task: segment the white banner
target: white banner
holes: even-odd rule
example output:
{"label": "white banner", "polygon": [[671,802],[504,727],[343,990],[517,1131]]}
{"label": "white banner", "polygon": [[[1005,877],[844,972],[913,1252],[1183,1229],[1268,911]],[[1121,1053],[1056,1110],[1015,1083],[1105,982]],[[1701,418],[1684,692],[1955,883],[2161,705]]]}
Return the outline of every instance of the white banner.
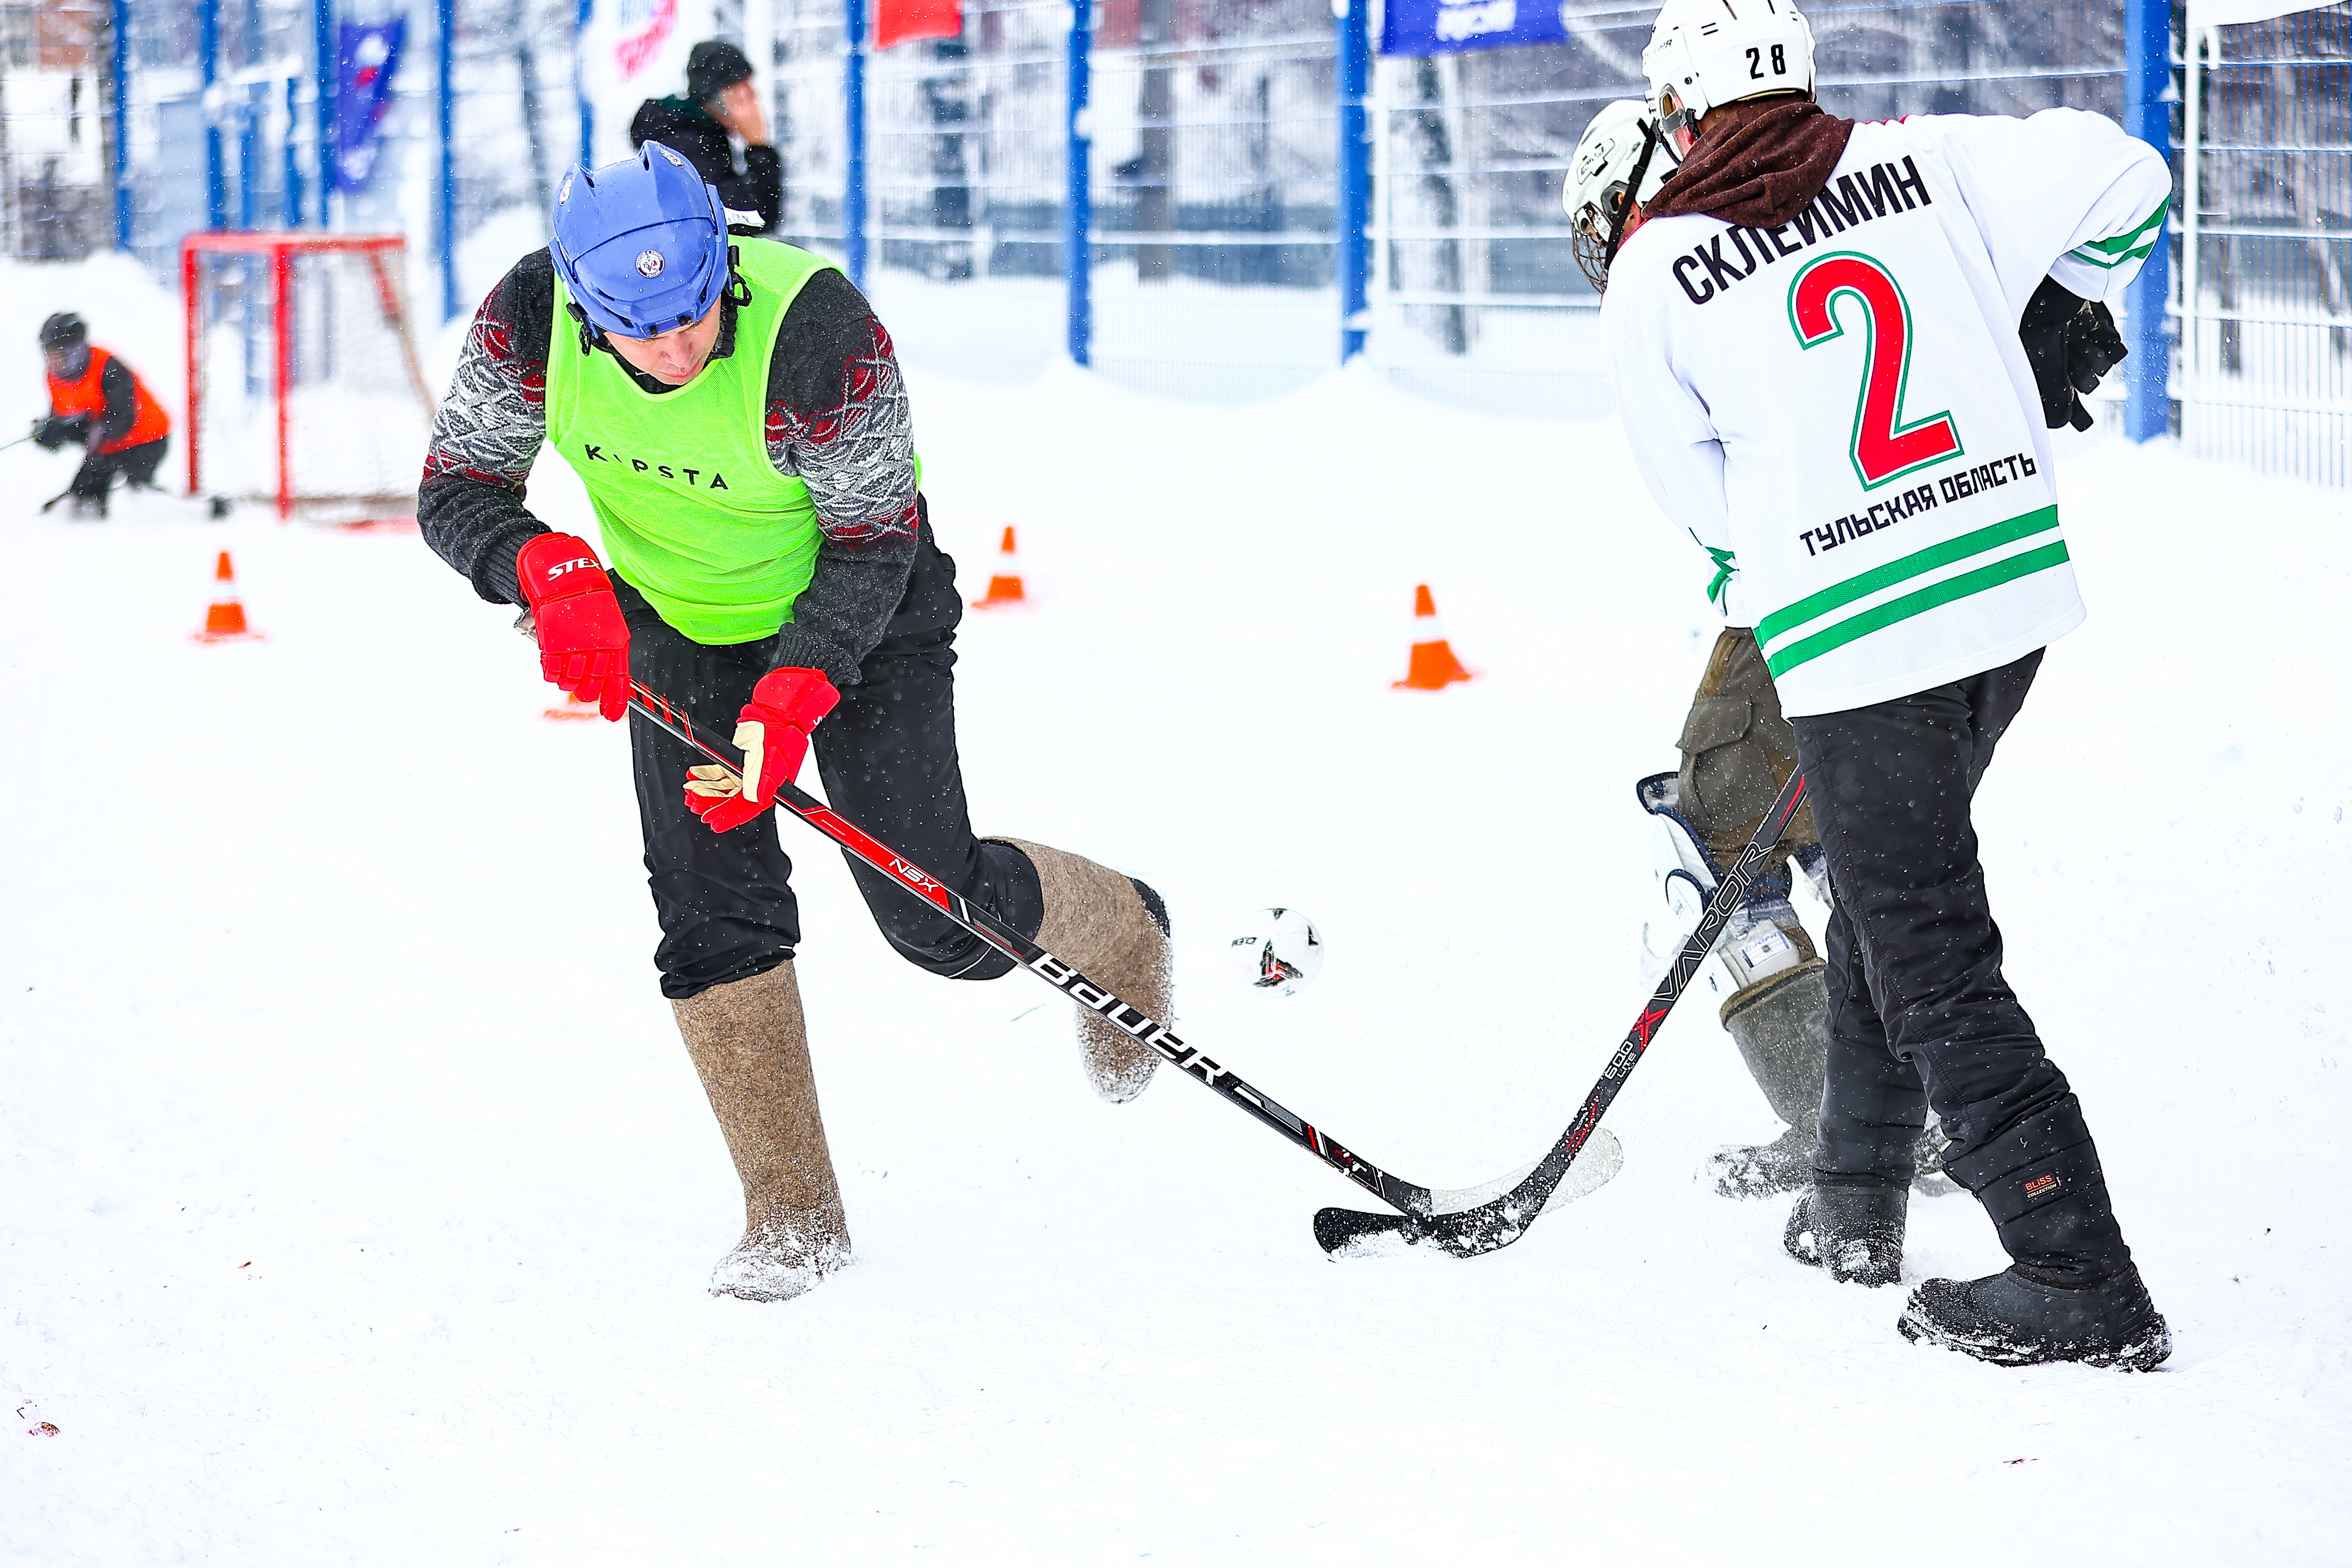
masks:
{"label": "white banner", "polygon": [[2298,13],[2329,8],[2326,0],[2189,0],[2188,21],[2191,27],[2239,25],[2263,21]]}
{"label": "white banner", "polygon": [[593,110],[593,163],[601,164],[631,155],[626,129],[643,100],[685,93],[687,59],[693,45],[714,36],[715,0],[593,0],[582,36],[581,89]]}

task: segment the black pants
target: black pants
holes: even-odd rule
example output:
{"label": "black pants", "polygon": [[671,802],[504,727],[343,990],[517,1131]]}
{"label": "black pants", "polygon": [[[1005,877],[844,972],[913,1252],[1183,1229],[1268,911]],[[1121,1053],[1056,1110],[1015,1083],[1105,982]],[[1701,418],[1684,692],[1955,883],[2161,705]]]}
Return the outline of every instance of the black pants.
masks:
{"label": "black pants", "polygon": [[2068,1094],[2068,1086],[2001,974],[2001,938],[1990,913],[1969,809],[2000,737],[2021,708],[2043,653],[2039,649],[2010,664],[1894,701],[1792,720],[1836,902],[1825,937],[1831,1042],[1822,1149],[1837,1150],[1839,1116],[1886,1119],[1885,1107],[1908,1096],[1915,1125],[1921,1086],[1958,1158]]}
{"label": "black pants", "polygon": [[123,476],[130,486],[151,486],[168,446],[168,439],[158,439],[110,453],[90,452],[77,470],[68,493],[78,500],[104,501],[117,474]]}
{"label": "black pants", "polygon": [[[938,549],[926,522],[907,591],[886,632],[835,710],[814,730],[813,747],[827,800],[846,817],[969,899],[1033,936],[1044,918],[1042,894],[1034,867],[1014,848],[978,841],[969,822],[953,727],[953,633],[961,613],[952,559]],[[688,767],[707,760],[648,720],[630,717],[633,758],[649,882],[663,934],[655,956],[665,995],[676,1000],[768,970],[792,957],[802,936],[782,833],[814,834],[771,810],[723,834],[712,831],[684,803]],[[641,594],[617,580],[614,589],[630,627],[633,677],[726,735],[759,679],[775,666],[769,640],[718,647],[695,643],[661,621]],[[1013,962],[888,879],[852,859],[849,863],[878,927],[903,956],[935,974],[985,980],[1009,972]]]}

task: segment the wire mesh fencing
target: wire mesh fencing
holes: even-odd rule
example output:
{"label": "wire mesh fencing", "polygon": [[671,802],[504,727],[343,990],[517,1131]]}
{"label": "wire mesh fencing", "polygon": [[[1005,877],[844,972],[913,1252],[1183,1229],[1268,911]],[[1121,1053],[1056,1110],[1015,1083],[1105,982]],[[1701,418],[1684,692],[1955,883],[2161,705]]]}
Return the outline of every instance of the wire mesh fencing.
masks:
{"label": "wire mesh fencing", "polygon": [[2338,5],[2265,22],[2196,30],[2183,61],[2192,84],[2183,119],[2185,198],[2178,312],[2183,325],[2176,389],[2181,403],[2181,434],[2190,450],[2336,486],[2352,483],[2352,5]]}
{"label": "wire mesh fencing", "polygon": [[[1381,61],[1376,73],[1374,356],[1397,381],[1434,394],[1513,413],[1594,413],[1609,407],[1594,331],[1599,299],[1575,266],[1559,191],[1583,126],[1609,100],[1644,95],[1641,57],[1655,18],[1655,6],[1569,0],[1560,9],[1570,43]],[[2062,105],[2120,115],[2122,50],[2120,11],[1969,0],[1875,3],[1807,6],[1817,39],[1818,96],[1832,112],[1865,120],[1937,112],[2022,114]]]}
{"label": "wire mesh fencing", "polygon": [[0,5],[0,253],[28,260],[72,259],[111,246],[111,123],[106,99],[110,26],[108,11],[95,0],[67,0],[65,4]]}
{"label": "wire mesh fencing", "polygon": [[1063,0],[990,0],[965,6],[961,37],[917,42],[874,53],[868,86],[873,286],[878,305],[902,339],[916,332],[940,361],[986,375],[1030,372],[1060,353],[1063,340],[1062,222],[1066,170],[1064,77],[1069,7]]}
{"label": "wire mesh fencing", "polygon": [[1106,373],[1156,390],[1225,398],[1275,395],[1326,373],[1337,359],[1339,302],[1334,273],[1337,115],[1331,16],[1327,0],[1220,0],[1187,6],[1171,0],[1118,0],[1104,8],[1091,58],[1087,182],[1093,205],[1093,363]]}
{"label": "wire mesh fencing", "polygon": [[[507,263],[544,240],[555,180],[580,157],[581,134],[571,63],[576,0],[488,0],[454,6],[456,25],[451,41],[452,117],[451,200],[453,225],[461,256],[478,235],[480,256],[467,256],[460,269],[462,292],[470,295],[494,278]],[[467,297],[460,307],[469,310],[477,301]]]}

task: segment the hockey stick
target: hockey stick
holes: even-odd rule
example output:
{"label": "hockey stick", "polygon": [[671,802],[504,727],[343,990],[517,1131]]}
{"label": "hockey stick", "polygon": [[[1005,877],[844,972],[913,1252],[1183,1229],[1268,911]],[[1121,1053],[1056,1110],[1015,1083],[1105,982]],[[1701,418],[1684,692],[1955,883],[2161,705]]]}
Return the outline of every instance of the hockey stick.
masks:
{"label": "hockey stick", "polygon": [[[1404,1213],[1426,1216],[1478,1202],[1490,1189],[1435,1190],[1383,1172],[1181,1040],[1178,1035],[986,911],[971,903],[789,781],[777,789],[776,809],[791,813],[1083,1006],[1095,1011],[1256,1120]],[[632,710],[722,767],[740,783],[741,756],[729,744],[644,685],[632,682]],[[1597,1158],[1588,1163],[1594,1187],[1614,1172],[1609,1161]],[[1548,1200],[1568,1168],[1566,1161],[1543,1187]],[[1576,1143],[1580,1150],[1591,1131],[1589,1126]]]}
{"label": "hockey stick", "polygon": [[1806,790],[1803,772],[1795,771],[1738,860],[1720,881],[1701,919],[1569,1126],[1548,1152],[1515,1181],[1507,1176],[1489,1186],[1513,1183],[1501,1196],[1475,1207],[1450,1213],[1411,1212],[1379,1216],[1331,1207],[1315,1216],[1315,1234],[1326,1251],[1336,1253],[1365,1240],[1392,1234],[1411,1242],[1427,1242],[1459,1257],[1474,1257],[1506,1247],[1520,1238],[1569,1173],[1666,1017],[1711,952],[1721,932],[1748,893],[1803,801]]}

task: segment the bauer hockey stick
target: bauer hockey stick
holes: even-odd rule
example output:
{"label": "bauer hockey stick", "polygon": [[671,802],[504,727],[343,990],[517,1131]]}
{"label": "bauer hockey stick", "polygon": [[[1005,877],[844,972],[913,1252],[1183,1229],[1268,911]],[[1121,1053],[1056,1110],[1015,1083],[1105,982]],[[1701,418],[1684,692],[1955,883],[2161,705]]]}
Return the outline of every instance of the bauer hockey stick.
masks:
{"label": "bauer hockey stick", "polygon": [[1601,1120],[1751,887],[1804,800],[1807,786],[1801,770],[1792,774],[1740,856],[1720,882],[1698,923],[1566,1131],[1537,1163],[1487,1184],[1487,1191],[1507,1186],[1498,1197],[1451,1212],[1408,1211],[1381,1216],[1330,1207],[1318,1211],[1314,1221],[1315,1235],[1327,1252],[1337,1253],[1365,1240],[1392,1235],[1412,1242],[1427,1242],[1458,1257],[1475,1257],[1509,1245],[1522,1236],[1584,1152]]}
{"label": "bauer hockey stick", "polygon": [[[1175,1031],[1143,1013],[986,910],[968,901],[792,782],[777,789],[775,808],[789,812],[1083,1006],[1101,1015],[1182,1071],[1405,1215],[1430,1217],[1478,1204],[1497,1189],[1494,1185],[1458,1191],[1432,1189],[1380,1169],[1183,1040]],[[727,770],[740,786],[741,759],[736,748],[658,695],[633,680],[631,709]],[[1577,1197],[1615,1174],[1614,1137],[1587,1163],[1588,1179],[1566,1196]],[[1536,1209],[1554,1195],[1569,1167],[1564,1159],[1533,1201]],[[1592,1131],[1587,1125],[1575,1142],[1580,1152]]]}

